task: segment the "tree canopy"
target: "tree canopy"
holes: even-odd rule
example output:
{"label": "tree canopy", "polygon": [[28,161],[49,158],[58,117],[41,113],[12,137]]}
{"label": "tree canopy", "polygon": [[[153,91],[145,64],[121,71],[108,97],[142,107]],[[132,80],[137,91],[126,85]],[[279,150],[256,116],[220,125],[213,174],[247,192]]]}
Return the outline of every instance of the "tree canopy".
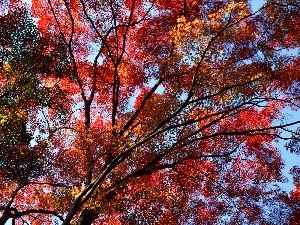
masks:
{"label": "tree canopy", "polygon": [[285,120],[284,109],[299,110],[300,55],[300,0],[268,0],[258,9],[252,10],[251,1],[209,0],[32,0],[30,7],[18,0],[1,2],[0,30],[0,183],[0,225],[10,220],[15,224],[154,224],[299,224],[300,191],[299,168],[295,167],[291,170],[296,188],[289,194],[277,184],[287,180],[282,173],[284,165],[280,150],[273,144],[281,140],[287,141],[287,149],[299,155],[299,130],[291,130],[300,120]]}

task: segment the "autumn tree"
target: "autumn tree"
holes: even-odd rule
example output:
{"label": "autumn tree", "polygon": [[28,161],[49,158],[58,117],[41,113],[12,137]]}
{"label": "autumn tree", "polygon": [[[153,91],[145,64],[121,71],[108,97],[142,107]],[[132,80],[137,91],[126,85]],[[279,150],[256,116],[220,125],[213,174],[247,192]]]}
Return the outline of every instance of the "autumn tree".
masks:
{"label": "autumn tree", "polygon": [[280,139],[295,138],[282,136],[282,132],[300,121],[285,121],[282,111],[287,107],[297,110],[299,102],[299,59],[298,55],[299,39],[300,2],[294,0],[268,1],[257,11],[252,10],[250,1],[150,0],[107,0],[32,0],[31,17],[19,1],[6,2],[7,8],[0,17],[1,46],[0,109],[0,152],[4,157],[0,159],[1,187],[0,225],[11,219],[17,224],[112,224],[284,224],[293,215],[291,201],[287,201],[288,195],[276,184],[285,180],[281,172],[284,165],[280,151],[273,144]]}

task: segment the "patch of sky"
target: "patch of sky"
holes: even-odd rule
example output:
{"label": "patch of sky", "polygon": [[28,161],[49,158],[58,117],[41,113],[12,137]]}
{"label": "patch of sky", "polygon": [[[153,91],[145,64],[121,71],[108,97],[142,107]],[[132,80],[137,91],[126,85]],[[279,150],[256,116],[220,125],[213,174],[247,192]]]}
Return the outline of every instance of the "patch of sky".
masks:
{"label": "patch of sky", "polygon": [[250,3],[252,12],[255,12],[261,8],[266,2],[265,0],[254,0],[250,1]]}
{"label": "patch of sky", "polygon": [[[133,109],[133,107],[137,98],[141,92],[140,88],[137,88],[134,92],[132,96],[131,96],[129,100],[128,111],[134,110]],[[143,86],[152,88],[156,83],[158,81],[154,78],[151,78],[148,82],[144,83],[144,85]],[[155,93],[159,94],[163,94],[165,89],[161,84],[156,90]]]}
{"label": "patch of sky", "polygon": [[72,105],[72,116],[75,120],[77,118],[79,119],[81,118],[80,111],[82,111],[84,108],[84,104],[83,102],[79,102],[74,105]]}
{"label": "patch of sky", "polygon": [[[94,63],[94,62],[96,58],[99,53],[99,51],[101,47],[101,45],[99,43],[91,42],[89,43],[88,43],[90,51],[88,58],[87,57],[88,62]],[[101,53],[97,60],[98,65],[104,64],[103,63],[104,59],[102,54]]]}
{"label": "patch of sky", "polygon": [[144,2],[143,5],[145,11],[148,12],[150,12],[148,13],[152,16],[157,16],[158,14],[158,10],[156,9],[155,8],[151,2]]}
{"label": "patch of sky", "polygon": [[[38,139],[46,139],[48,135],[41,135],[41,129],[45,129],[46,130],[48,125],[49,125],[47,120],[45,114],[47,114],[44,109],[42,109],[38,111],[36,118],[39,124],[40,124],[39,128],[35,128],[34,132],[32,135],[32,139],[30,142],[30,144],[32,147],[37,145],[38,143]],[[27,124],[27,127],[28,131],[34,130],[33,129],[34,125],[30,120]],[[42,132],[42,133],[46,133],[44,132]]]}
{"label": "patch of sky", "polygon": [[[158,81],[154,78],[149,79],[151,80],[145,85],[148,86],[153,87],[157,82]],[[158,87],[155,92],[155,93],[159,94],[163,94],[165,89],[161,84],[159,87],[158,85]]]}
{"label": "patch of sky", "polygon": [[[300,156],[295,154],[290,153],[286,148],[285,146],[287,142],[288,141],[280,140],[277,142],[273,142],[274,146],[281,150],[282,157],[285,164],[284,168],[282,170],[283,175],[287,178],[288,182],[284,183],[277,183],[282,189],[288,192],[290,192],[294,188],[292,175],[290,173],[290,169],[295,166],[300,164]],[[284,119],[276,121],[274,125],[278,125],[283,122],[286,123],[290,123],[294,121],[300,120],[299,113],[299,111],[294,111],[287,107],[283,111]],[[285,138],[289,138],[291,137],[291,133],[283,130],[281,134],[281,136]],[[295,131],[300,125],[300,124],[296,124],[287,128],[290,130]]]}

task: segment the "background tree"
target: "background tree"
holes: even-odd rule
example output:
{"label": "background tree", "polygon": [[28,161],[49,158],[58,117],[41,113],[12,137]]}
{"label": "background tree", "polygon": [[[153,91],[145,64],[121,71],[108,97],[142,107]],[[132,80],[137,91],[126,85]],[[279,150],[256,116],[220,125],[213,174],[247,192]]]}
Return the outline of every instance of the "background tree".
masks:
{"label": "background tree", "polygon": [[[283,137],[280,132],[300,121],[286,122],[280,112],[287,106],[298,110],[299,90],[299,58],[297,54],[299,43],[298,21],[300,3],[296,1],[268,1],[256,12],[252,11],[249,1],[237,1],[151,0],[147,1],[133,0],[120,1],[66,0],[33,0],[32,5],[32,16],[37,19],[37,31],[28,16],[22,17],[29,23],[11,30],[3,22],[4,33],[23,34],[22,38],[11,41],[6,49],[21,49],[9,58],[4,54],[1,81],[4,101],[9,101],[8,93],[17,93],[9,89],[17,75],[35,81],[15,84],[22,94],[12,97],[19,105],[9,102],[4,104],[3,108],[12,107],[17,110],[24,108],[21,121],[5,117],[7,113],[0,113],[2,119],[0,123],[3,139],[9,135],[26,137],[26,141],[18,140],[11,144],[4,144],[0,151],[9,152],[14,163],[0,167],[5,173],[25,174],[19,168],[30,168],[22,185],[18,176],[1,180],[3,201],[1,223],[11,218],[17,223],[50,224],[57,220],[64,224],[76,223],[81,224],[204,224],[283,224],[293,215],[293,206],[287,195],[276,183],[285,181],[281,171],[284,165],[280,152],[272,143]],[[12,166],[21,162],[23,154],[21,146],[25,146],[29,166]],[[10,2],[11,8],[1,18],[12,17],[15,12],[11,9],[22,3]],[[15,130],[10,127],[22,127]]]}
{"label": "background tree", "polygon": [[[0,97],[0,148],[1,158],[0,162],[1,184],[1,204],[2,216],[0,220],[0,224],[4,224],[9,218],[14,218],[28,214],[30,210],[21,211],[13,206],[19,191],[26,186],[33,180],[39,177],[43,174],[43,163],[40,159],[43,149],[46,147],[44,143],[36,144],[32,144],[33,137],[35,129],[34,124],[30,124],[30,118],[37,115],[39,109],[44,107],[53,109],[61,116],[63,116],[63,106],[58,99],[64,97],[59,88],[55,89],[43,85],[42,75],[36,76],[41,72],[45,75],[50,72],[51,60],[56,59],[52,56],[47,58],[42,54],[43,48],[50,47],[44,45],[43,41],[39,35],[35,25],[25,8],[17,7],[0,17],[0,32],[1,36],[0,40],[1,52],[0,84],[1,88]],[[42,212],[48,213],[46,209]]]}

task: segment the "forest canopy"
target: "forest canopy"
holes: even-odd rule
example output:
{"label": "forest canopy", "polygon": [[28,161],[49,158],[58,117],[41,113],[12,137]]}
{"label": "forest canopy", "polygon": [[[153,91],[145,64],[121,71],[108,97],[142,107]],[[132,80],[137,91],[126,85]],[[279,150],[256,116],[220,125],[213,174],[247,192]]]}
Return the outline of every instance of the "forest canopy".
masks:
{"label": "forest canopy", "polygon": [[292,170],[294,189],[289,194],[279,184],[287,181],[281,170],[286,166],[282,156],[283,149],[277,149],[275,142],[284,142],[288,151],[299,154],[299,120],[286,118],[286,109],[299,111],[300,85],[300,0],[267,0],[259,9],[253,8],[252,1],[208,0],[34,0],[29,4],[18,0],[0,0],[0,215],[0,224],[76,224],[80,225],[99,224],[298,224],[300,205],[300,169],[296,165]]}

